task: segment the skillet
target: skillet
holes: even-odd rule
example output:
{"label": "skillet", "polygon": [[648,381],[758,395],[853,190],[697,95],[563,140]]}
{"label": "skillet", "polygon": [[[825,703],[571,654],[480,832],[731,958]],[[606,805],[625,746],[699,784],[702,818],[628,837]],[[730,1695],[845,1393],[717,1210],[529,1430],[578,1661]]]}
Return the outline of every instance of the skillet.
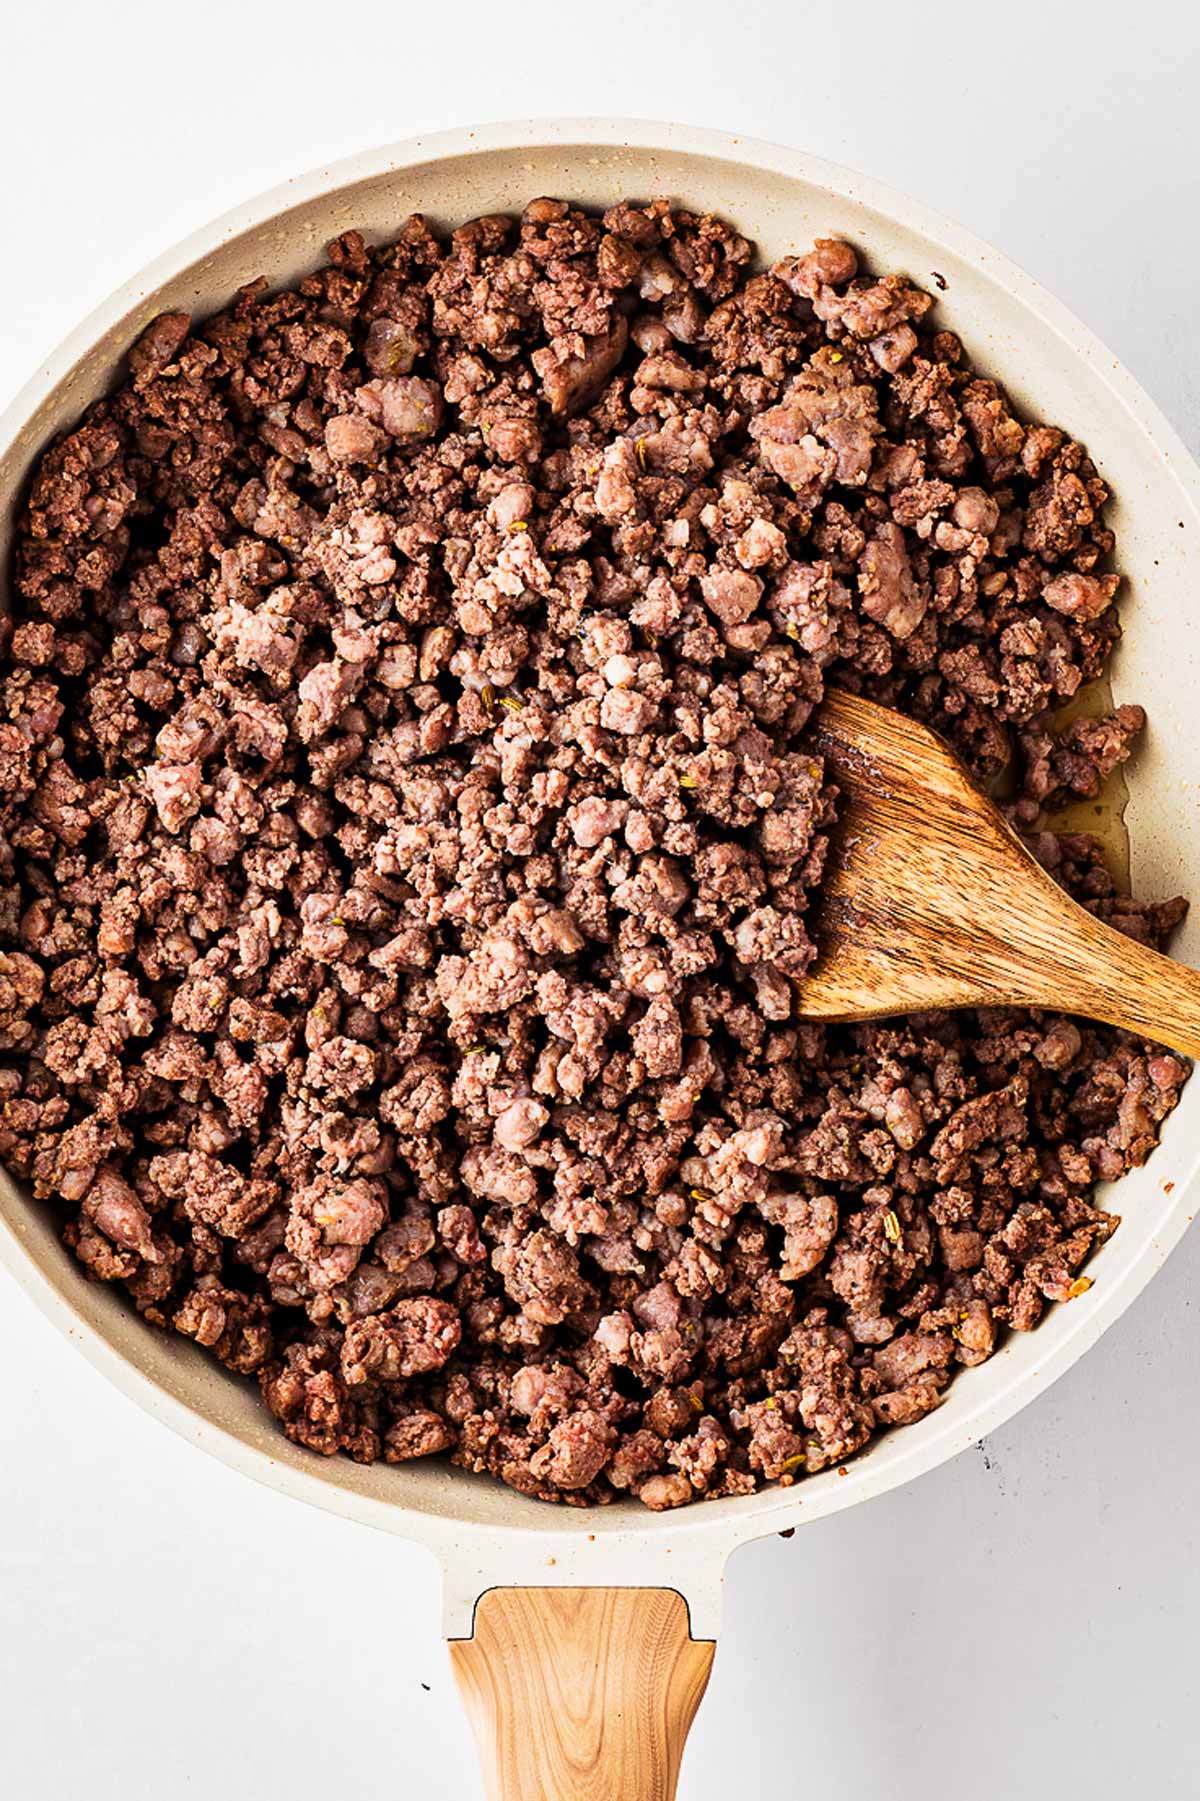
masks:
{"label": "skillet", "polygon": [[[443,1626],[482,1747],[489,1790],[496,1797],[652,1801],[672,1795],[686,1730],[708,1677],[726,1559],[742,1543],[868,1500],[946,1461],[1015,1414],[1087,1350],[1155,1273],[1190,1221],[1200,1139],[1200,1082],[1186,1088],[1153,1158],[1120,1183],[1121,1231],[1088,1263],[1095,1287],[955,1381],[939,1410],[873,1445],[841,1472],[831,1469],[796,1485],[656,1516],[632,1500],[595,1510],[554,1509],[433,1460],[393,1468],[322,1459],[285,1441],[256,1396],[187,1342],[155,1333],[107,1287],[90,1284],[61,1245],[55,1221],[0,1174],[0,1259],[45,1312],[102,1371],[164,1423],[237,1469],[297,1498],[424,1543],[445,1571]],[[1129,811],[1135,888],[1147,893],[1200,892],[1200,740],[1191,728],[1199,660],[1189,614],[1200,565],[1200,476],[1169,424],[1105,348],[1032,280],[965,231],[877,182],[795,151],[669,124],[570,120],[504,123],[406,141],[310,173],[206,226],[124,285],[54,352],[0,419],[0,569],[6,569],[13,522],[32,463],[48,441],[111,385],[124,352],[153,314],[176,308],[204,316],[255,275],[288,284],[319,264],[326,241],[352,226],[386,240],[413,209],[446,226],[550,192],[593,206],[664,196],[730,217],[768,259],[806,248],[815,235],[845,235],[879,264],[944,289],[938,315],[965,339],[976,366],[1004,383],[1017,406],[1066,423],[1086,444],[1116,496],[1109,516],[1120,545],[1126,637],[1113,666],[1114,697],[1146,705],[1152,730],[1133,772]],[[1181,931],[1174,950],[1200,963],[1200,921]]]}

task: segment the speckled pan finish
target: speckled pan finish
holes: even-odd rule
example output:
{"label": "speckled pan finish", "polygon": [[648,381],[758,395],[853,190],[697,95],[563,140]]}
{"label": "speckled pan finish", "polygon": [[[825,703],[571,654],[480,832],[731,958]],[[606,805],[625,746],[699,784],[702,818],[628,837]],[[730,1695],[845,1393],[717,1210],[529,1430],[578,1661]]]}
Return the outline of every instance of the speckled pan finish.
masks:
{"label": "speckled pan finish", "polygon": [[[206,314],[254,275],[288,283],[318,264],[326,241],[349,226],[386,240],[414,208],[447,225],[551,192],[591,205],[662,195],[730,216],[768,258],[805,248],[815,233],[844,235],[865,247],[878,267],[904,270],[928,287],[936,270],[947,283],[935,315],[964,336],[974,360],[1025,405],[1084,439],[1114,492],[1127,636],[1114,667],[1117,699],[1139,699],[1150,711],[1150,737],[1131,772],[1134,886],[1149,896],[1200,891],[1200,735],[1195,730],[1198,664],[1190,617],[1200,576],[1200,476],[1171,427],[1102,344],[1027,276],[965,231],[876,181],[788,149],[665,124],[593,121],[500,124],[403,142],[316,171],[248,203],[187,239],[121,288],[50,356],[0,420],[0,566],[5,566],[13,520],[36,453],[111,383],[123,353],[151,316],[170,307]],[[1119,1185],[1123,1227],[1089,1265],[1095,1288],[954,1382],[942,1408],[874,1445],[840,1476],[831,1470],[795,1487],[654,1516],[632,1501],[593,1511],[553,1509],[439,1463],[364,1467],[307,1453],[284,1440],[251,1385],[238,1382],[184,1339],[154,1332],[110,1289],[89,1283],[60,1243],[53,1219],[0,1177],[0,1257],[40,1306],[105,1373],[165,1424],[235,1467],[295,1497],[425,1543],[445,1567],[445,1627],[450,1636],[468,1635],[476,1596],[495,1583],[673,1585],[690,1601],[694,1636],[716,1634],[724,1560],[738,1544],[867,1500],[946,1461],[1015,1414],[1092,1345],[1157,1270],[1190,1221],[1200,1144],[1200,1080],[1188,1087],[1153,1158]],[[1175,945],[1183,958],[1200,963],[1200,913]]]}

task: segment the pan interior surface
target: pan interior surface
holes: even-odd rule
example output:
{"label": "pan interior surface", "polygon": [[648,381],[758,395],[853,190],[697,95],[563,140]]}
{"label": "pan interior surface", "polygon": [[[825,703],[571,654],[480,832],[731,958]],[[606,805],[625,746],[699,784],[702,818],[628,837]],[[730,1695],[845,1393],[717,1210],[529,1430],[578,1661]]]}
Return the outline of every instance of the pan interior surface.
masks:
{"label": "pan interior surface", "polygon": [[[793,152],[671,126],[574,122],[489,127],[391,147],[304,178],[205,229],[119,292],[50,359],[0,423],[0,564],[6,581],[12,526],[31,465],[45,444],[112,384],[123,353],[153,314],[174,308],[205,316],[256,275],[286,284],[319,265],[326,242],[351,227],[386,241],[414,209],[445,227],[549,193],[591,206],[662,196],[731,218],[768,259],[805,249],[816,235],[846,236],[864,249],[872,266],[942,287],[934,319],[959,332],[978,368],[1002,382],[1018,407],[1065,426],[1086,443],[1115,497],[1109,518],[1117,537],[1126,637],[1112,668],[1116,701],[1141,701],[1150,716],[1149,739],[1132,768],[1129,812],[1135,890],[1153,898],[1200,892],[1200,738],[1189,726],[1200,666],[1188,615],[1199,569],[1197,474],[1171,430],[1102,346],[1028,279],[968,235],[873,182]],[[1096,1286],[1081,1301],[1052,1309],[1034,1334],[1015,1334],[987,1364],[959,1375],[938,1411],[875,1443],[840,1475],[831,1470],[797,1486],[655,1516],[632,1500],[593,1510],[554,1509],[434,1460],[392,1467],[323,1459],[286,1442],[250,1384],[235,1379],[189,1343],[149,1328],[115,1291],[88,1282],[60,1243],[56,1221],[0,1175],[0,1253],[37,1301],[111,1377],[167,1423],[248,1473],[309,1501],[420,1539],[464,1564],[463,1588],[489,1579],[491,1545],[510,1580],[638,1580],[637,1558],[660,1577],[668,1554],[679,1574],[745,1540],[866,1499],[934,1467],[1002,1423],[1080,1356],[1138,1292],[1185,1228],[1200,1129],[1200,1082],[1190,1084],[1158,1151],[1120,1184],[1121,1229],[1087,1266]],[[1173,948],[1185,961],[1200,962],[1200,917],[1181,931]]]}

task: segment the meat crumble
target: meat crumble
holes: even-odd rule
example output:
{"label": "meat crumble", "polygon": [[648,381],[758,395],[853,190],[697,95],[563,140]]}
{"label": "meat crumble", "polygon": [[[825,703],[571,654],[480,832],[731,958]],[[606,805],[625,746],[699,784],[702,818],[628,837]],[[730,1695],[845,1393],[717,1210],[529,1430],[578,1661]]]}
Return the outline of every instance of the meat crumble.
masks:
{"label": "meat crumble", "polygon": [[133,344],[120,387],[43,454],[19,523],[14,612],[0,636],[0,1157],[61,1220],[85,1269],[258,1385],[288,1438],[317,1452],[396,1463],[437,1453],[540,1499],[592,1504],[627,1492],[655,1510],[802,1479],[938,1405],[952,1376],[1090,1285],[1081,1267],[1118,1224],[1094,1191],[1147,1157],[1187,1075],[1182,1061],[1124,1033],[1041,1011],[929,1013],[879,1024],[825,1028],[794,1016],[837,796],[805,731],[829,681],[924,719],[948,737],[981,783],[1009,776],[1008,815],[1066,889],[1132,938],[1162,946],[1185,907],[1118,893],[1094,839],[1048,831],[1047,810],[1099,791],[1146,723],[1133,705],[1056,730],[1056,711],[1102,673],[1119,632],[1105,487],[1084,448],[1060,428],[1021,419],[904,275],[864,273],[854,247],[831,239],[764,269],[731,225],[657,203],[590,216],[555,199],[438,234],[416,215],[383,247],[347,231],[318,271],[282,293],[253,282],[213,319],[163,314]]}

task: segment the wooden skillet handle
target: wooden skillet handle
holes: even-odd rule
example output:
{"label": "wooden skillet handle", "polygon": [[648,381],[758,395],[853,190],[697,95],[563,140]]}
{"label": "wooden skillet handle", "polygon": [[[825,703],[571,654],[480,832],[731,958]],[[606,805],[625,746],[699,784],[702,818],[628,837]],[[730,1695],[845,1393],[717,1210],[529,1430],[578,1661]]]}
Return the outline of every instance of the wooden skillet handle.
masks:
{"label": "wooden skillet handle", "polygon": [[477,1603],[473,1639],[450,1642],[451,1664],[480,1749],[488,1801],[673,1801],[686,1736],[708,1682],[715,1646],[690,1639],[687,1606],[678,1592],[661,1589],[567,1588],[515,1588],[489,1590]]}

